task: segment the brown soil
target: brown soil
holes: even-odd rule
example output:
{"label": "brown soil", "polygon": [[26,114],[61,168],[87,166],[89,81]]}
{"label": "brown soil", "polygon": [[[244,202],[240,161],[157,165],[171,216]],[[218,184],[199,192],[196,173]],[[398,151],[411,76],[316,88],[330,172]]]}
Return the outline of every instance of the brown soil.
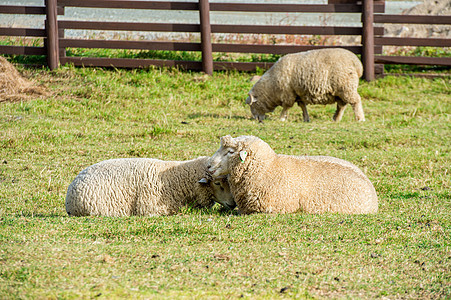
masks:
{"label": "brown soil", "polygon": [[38,86],[31,81],[23,77],[12,64],[8,62],[5,58],[0,56],[0,103],[5,101],[11,102],[25,100],[29,100],[34,98],[38,96],[44,96],[49,94],[45,88],[41,86]]}
{"label": "brown soil", "polygon": [[[451,38],[451,27],[446,25],[393,25],[385,25],[386,36],[405,37],[434,38]],[[425,1],[405,11],[401,14],[410,15],[427,15],[431,16],[436,15],[451,15],[451,0],[423,0]]]}

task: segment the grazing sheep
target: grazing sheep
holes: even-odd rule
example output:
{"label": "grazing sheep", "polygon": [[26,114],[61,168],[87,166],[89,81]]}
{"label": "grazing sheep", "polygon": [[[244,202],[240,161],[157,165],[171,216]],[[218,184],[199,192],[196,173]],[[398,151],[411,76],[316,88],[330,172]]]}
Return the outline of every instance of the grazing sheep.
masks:
{"label": "grazing sheep", "polygon": [[276,154],[267,143],[254,136],[243,136],[235,138],[227,136],[221,138],[221,146],[211,158],[208,166],[213,178],[227,175],[231,191],[240,213],[247,214],[258,212],[267,213],[289,213],[299,211],[310,213],[323,213],[328,212],[354,214],[375,213],[378,208],[378,200],[376,192],[371,182],[359,168],[351,163],[337,158],[324,156],[293,156]]}
{"label": "grazing sheep", "polygon": [[323,49],[285,55],[276,62],[253,86],[246,101],[250,106],[253,117],[262,122],[267,112],[272,112],[278,106],[282,106],[283,110],[280,117],[283,122],[287,119],[287,111],[297,102],[303,111],[303,119],[306,123],[310,121],[306,106],[310,104],[330,104],[337,103],[337,109],[333,117],[333,121],[340,121],[343,115],[346,104],[351,104],[357,121],[365,121],[361,98],[357,91],[359,80],[363,73],[363,66],[359,59],[350,51],[338,48]]}
{"label": "grazing sheep", "polygon": [[189,205],[200,207],[211,207],[214,203],[215,197],[218,202],[229,203],[232,196],[226,179],[213,180],[207,173],[207,167],[208,157],[200,157],[194,160],[184,161],[163,161],[155,159],[137,158],[114,159],[103,161],[88,167],[81,172],[68,187],[66,198],[66,211],[71,216],[126,216],[137,215],[142,216],[169,215],[177,213],[182,206]]}

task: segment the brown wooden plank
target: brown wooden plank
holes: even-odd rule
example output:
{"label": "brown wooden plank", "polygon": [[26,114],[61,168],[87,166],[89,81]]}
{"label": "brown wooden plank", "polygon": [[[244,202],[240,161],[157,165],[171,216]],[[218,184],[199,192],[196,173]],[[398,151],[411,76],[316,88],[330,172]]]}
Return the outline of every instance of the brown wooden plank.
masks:
{"label": "brown wooden plank", "polygon": [[[356,3],[360,5],[363,2],[360,0],[328,0],[328,3],[332,4],[335,3],[335,4],[340,3],[351,3],[356,4]],[[381,5],[385,5],[385,0],[374,0],[373,2]]]}
{"label": "brown wooden plank", "polygon": [[46,12],[46,18],[45,25],[47,33],[46,45],[47,47],[47,63],[51,71],[59,67],[59,51],[60,50],[59,45],[58,29],[57,16],[57,0],[45,0]]}
{"label": "brown wooden plank", "polygon": [[375,56],[375,62],[385,64],[398,64],[421,65],[436,65],[451,66],[451,57],[420,57],[398,56]]}
{"label": "brown wooden plank", "polygon": [[[230,33],[269,34],[299,34],[342,35],[360,35],[363,30],[359,27],[339,27],[317,26],[277,26],[255,25],[211,25],[212,33]],[[107,22],[83,21],[58,21],[59,28],[70,29],[97,30],[113,30],[136,31],[148,31],[171,32],[200,32],[200,25],[196,24],[152,23]],[[375,27],[375,34],[382,35],[384,30],[383,27]]]}
{"label": "brown wooden plank", "polygon": [[45,37],[46,35],[45,29],[24,28],[6,28],[2,27],[1,29],[0,27],[0,36],[16,36],[35,37]]}
{"label": "brown wooden plank", "polygon": [[375,70],[375,74],[377,78],[377,75],[380,75],[384,73],[384,65],[382,64],[375,64],[374,68]]}
{"label": "brown wooden plank", "polygon": [[140,68],[152,66],[167,67],[179,67],[190,70],[201,71],[202,67],[201,62],[193,61],[185,61],[163,60],[141,59],[110,58],[79,57],[65,57],[61,59],[61,64],[71,63],[76,66],[97,67],[107,67],[130,68]]}
{"label": "brown wooden plank", "polygon": [[386,73],[385,72],[384,77],[389,76],[404,77],[408,76],[413,77],[426,78],[430,79],[439,78],[444,78],[451,77],[451,73],[444,73],[446,74],[438,73]]}
{"label": "brown wooden plank", "polygon": [[[228,11],[251,12],[301,12],[316,13],[314,12],[323,13],[340,12],[342,13],[347,12],[351,13],[353,12],[358,13],[362,12],[362,5],[350,4],[277,4],[257,3],[259,4],[251,3],[211,3],[210,6],[211,11]],[[375,12],[382,13],[384,12],[384,6],[377,3],[374,7]]]}
{"label": "brown wooden plank", "polygon": [[[0,14],[20,14],[41,15],[45,15],[46,11],[44,6],[24,6],[4,5],[0,5]],[[60,7],[57,8],[58,15],[64,15],[64,9]]]}
{"label": "brown wooden plank", "polygon": [[199,6],[199,14],[201,29],[201,38],[202,60],[202,70],[205,74],[212,75],[213,71],[213,62],[212,51],[211,34],[210,11],[210,7],[209,0],[198,0]]}
{"label": "brown wooden plank", "polygon": [[147,31],[170,32],[200,32],[200,25],[196,24],[179,24],[157,23],[142,23],[120,22],[106,22],[84,21],[58,21],[59,28],[70,29],[97,30],[113,30],[136,31]]}
{"label": "brown wooden plank", "polygon": [[374,14],[374,7],[373,0],[362,0],[363,4],[362,21],[363,25],[362,40],[362,56],[363,72],[363,76],[367,81],[371,81],[375,79],[374,49],[375,45],[374,40],[374,24],[373,20]]}
{"label": "brown wooden plank", "polygon": [[[237,3],[210,3],[211,11],[236,11],[259,12],[345,12],[355,12],[357,13],[362,11],[362,6],[354,4],[321,4],[317,5],[301,4],[291,4]],[[198,10],[198,3],[194,2],[190,2],[148,1],[135,1],[113,0],[59,0],[59,5],[66,6],[85,7],[108,8],[141,9],[185,10]],[[379,4],[375,4],[375,12],[384,13],[384,5]]]}
{"label": "brown wooden plank", "polygon": [[45,7],[37,6],[24,6],[4,5],[0,5],[0,14],[29,14],[36,15],[45,14]]}
{"label": "brown wooden plank", "polygon": [[[362,35],[362,27],[344,27],[322,26],[279,26],[257,25],[212,25],[212,33],[232,33],[265,34],[301,34],[324,35]],[[375,29],[376,34],[383,34],[383,27],[377,27],[376,31]]]}
{"label": "brown wooden plank", "polygon": [[[184,69],[198,71],[202,70],[201,62],[193,61],[154,60],[148,59],[130,59],[108,58],[77,57],[65,57],[60,59],[62,64],[70,63],[76,66],[93,67],[105,67],[128,68],[143,68],[151,66],[164,67],[178,67]],[[240,71],[254,71],[258,68],[263,69],[268,69],[274,64],[267,62],[251,62],[247,63],[243,62],[214,62],[213,64],[214,70],[232,70],[232,69]]]}
{"label": "brown wooden plank", "polygon": [[[200,43],[188,43],[166,42],[138,41],[112,40],[93,40],[71,39],[60,39],[60,47],[65,48],[92,48],[115,49],[128,49],[151,50],[187,51],[201,51],[201,47]],[[217,43],[212,45],[213,52],[249,53],[285,54],[324,48],[336,48],[336,46],[321,46],[299,45],[267,45],[245,44],[223,44]],[[357,54],[361,54],[361,46],[342,46],[341,48],[347,49]],[[383,47],[379,46],[374,48],[376,53],[381,53]]]}
{"label": "brown wooden plank", "polygon": [[3,54],[25,55],[46,55],[47,51],[45,47],[37,47],[17,46],[0,46],[0,53]]}
{"label": "brown wooden plank", "polygon": [[374,23],[385,23],[408,24],[442,24],[447,25],[451,24],[451,16],[424,15],[396,15],[374,14]]}
{"label": "brown wooden plank", "polygon": [[213,64],[214,70],[222,71],[223,70],[230,70],[245,71],[249,72],[252,71],[256,71],[257,68],[266,70],[270,68],[274,63],[270,62],[214,62]]}
{"label": "brown wooden plank", "polygon": [[79,7],[102,8],[134,9],[143,9],[166,10],[198,10],[198,2],[182,2],[160,1],[139,1],[117,0],[59,0],[57,5],[66,6]]}
{"label": "brown wooden plank", "polygon": [[[284,54],[293,53],[311,50],[329,48],[335,48],[338,46],[325,46],[303,45],[267,45],[245,44],[225,44],[214,43],[212,46],[214,52],[220,52],[243,53],[255,53],[278,54]],[[361,54],[361,46],[345,46],[339,48],[344,48],[349,50],[357,54]]]}
{"label": "brown wooden plank", "polygon": [[150,50],[158,50],[181,51],[201,51],[201,47],[200,43],[164,42],[142,41],[111,40],[93,40],[71,39],[60,39],[60,47],[66,48],[70,47],[79,48],[92,48],[115,49],[127,49]]}
{"label": "brown wooden plank", "polygon": [[420,46],[443,47],[451,47],[451,39],[426,38],[406,38],[408,37],[403,38],[391,37],[375,37],[375,43],[378,45],[404,46]]}
{"label": "brown wooden plank", "polygon": [[[362,11],[362,6],[354,4],[322,4],[318,5],[300,4],[291,4],[239,3],[210,3],[211,11],[236,11],[259,12],[345,12],[355,12],[357,13]],[[180,2],[158,1],[137,1],[115,0],[59,0],[58,4],[62,6],[88,7],[103,8],[145,9],[176,10],[198,10],[198,2]],[[384,13],[384,5],[378,4],[374,5],[375,12]]]}

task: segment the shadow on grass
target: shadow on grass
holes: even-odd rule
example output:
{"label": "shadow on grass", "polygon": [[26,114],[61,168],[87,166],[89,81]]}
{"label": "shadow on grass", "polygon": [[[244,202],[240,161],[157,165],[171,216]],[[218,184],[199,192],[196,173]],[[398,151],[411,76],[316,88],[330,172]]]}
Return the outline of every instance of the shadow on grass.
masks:
{"label": "shadow on grass", "polygon": [[238,116],[229,116],[221,115],[213,113],[195,113],[188,115],[189,120],[190,119],[208,118],[214,118],[221,119],[219,118],[228,119],[243,120],[250,119],[250,117]]}
{"label": "shadow on grass", "polygon": [[[5,217],[7,216],[10,218],[27,218],[48,219],[71,218],[109,218],[113,219],[124,218],[132,218],[136,217],[153,218],[149,216],[129,216],[117,217],[95,216],[70,216],[65,213],[40,213],[26,212],[16,213],[17,214],[4,215]],[[195,215],[193,214],[202,215],[218,215],[222,216],[233,215],[240,215],[236,209],[230,210],[221,206],[218,209],[217,205],[215,208],[195,208],[187,207],[183,208],[179,214],[184,215]],[[168,216],[158,216],[161,217],[170,217]]]}
{"label": "shadow on grass", "polygon": [[53,218],[70,217],[65,213],[40,213],[26,212],[23,212],[12,215],[9,216],[13,217],[17,217],[36,218],[46,219],[49,218]]}

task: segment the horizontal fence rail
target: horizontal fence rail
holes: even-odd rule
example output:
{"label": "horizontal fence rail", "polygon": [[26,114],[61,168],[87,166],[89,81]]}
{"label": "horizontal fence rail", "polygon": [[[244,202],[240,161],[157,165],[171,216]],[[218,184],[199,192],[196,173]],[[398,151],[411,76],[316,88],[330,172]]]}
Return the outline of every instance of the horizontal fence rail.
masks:
{"label": "horizontal fence rail", "polygon": [[[174,32],[200,33],[201,37],[218,33],[241,34],[318,35],[355,35],[360,36],[364,33],[362,27],[336,26],[290,26],[209,24],[201,17],[200,24],[141,23],[115,22],[80,21],[65,20],[58,22],[58,29],[63,30],[92,30]],[[247,44],[217,43],[211,43],[207,52],[204,48],[205,43],[140,41],[104,40],[82,40],[60,37],[60,48],[87,48],[149,50],[189,51],[202,51],[202,61],[210,60],[209,64],[215,69],[223,69],[229,67],[236,67],[240,70],[252,70],[260,65],[256,63],[240,63],[212,62],[212,53],[216,52],[239,53],[284,54],[323,48],[329,48],[333,46],[289,45],[269,45]],[[247,12],[274,12],[331,13],[338,12],[361,13],[363,5],[353,4],[322,4],[318,5],[302,4],[271,4],[227,3],[211,3],[201,0],[197,3],[183,2],[151,1],[125,1],[59,0],[58,5],[65,7],[118,8],[160,10],[200,10],[201,3],[208,3],[208,11]],[[61,63],[72,63],[76,65],[87,64],[91,65],[100,60],[104,66],[108,59],[96,60],[81,59],[64,56],[64,51],[59,51],[63,54],[60,59]],[[115,66],[118,62],[125,67],[129,60],[131,65],[146,65],[156,61],[145,59],[132,59],[110,60]],[[362,54],[362,46],[342,46],[357,54]],[[376,4],[375,11],[384,12],[384,5]],[[383,27],[373,28],[378,35],[383,33]],[[378,46],[374,48],[375,53],[381,53],[382,47]],[[174,64],[181,65],[181,61]],[[211,69],[206,73],[211,73]]]}
{"label": "horizontal fence rail", "polygon": [[[251,53],[280,55],[316,49],[338,47],[318,44],[313,45],[242,43],[212,41],[212,34],[252,35],[335,36],[360,36],[362,41],[360,45],[347,45],[339,46],[362,56],[366,80],[372,80],[378,70],[383,70],[377,64],[451,65],[451,58],[391,56],[382,55],[384,46],[415,47],[451,47],[451,40],[444,38],[412,38],[384,36],[384,24],[426,24],[451,25],[451,16],[430,16],[396,15],[384,14],[386,4],[380,0],[364,0],[360,2],[340,0],[329,0],[329,4],[221,3],[211,3],[207,0],[199,0],[195,2],[115,0],[45,0],[45,6],[0,5],[0,14],[46,15],[45,29],[25,28],[8,28],[0,27],[0,36],[7,36],[23,38],[42,38],[45,44],[41,47],[0,45],[0,53],[19,55],[47,55],[48,64],[51,69],[56,68],[60,64],[71,63],[78,66],[122,67],[129,68],[155,66],[178,67],[210,73],[214,70],[236,69],[246,71],[251,71],[257,68],[269,68],[274,63],[254,62],[213,61],[213,53]],[[248,25],[210,24],[210,12],[289,13],[353,13],[362,15],[362,25],[358,27],[346,26]],[[199,11],[200,24],[174,23],[113,22],[63,19],[59,21],[58,16],[64,15],[66,7],[142,10],[152,10]],[[66,56],[66,50],[72,48],[121,49],[146,51],[150,50],[199,52],[203,55],[201,61],[192,61],[126,58],[87,57]],[[156,41],[116,39],[110,40],[95,38],[65,38],[65,30],[84,30],[103,31],[187,33],[201,36],[199,41]]]}
{"label": "horizontal fence rail", "polygon": [[[0,54],[19,55],[47,55],[47,48],[44,42],[44,46],[24,46],[4,45],[0,45]],[[44,41],[47,36],[47,33],[45,29],[26,28],[10,28],[0,27],[0,36],[6,36],[19,37],[44,38]],[[46,15],[46,7],[30,6],[14,6],[0,5],[0,14],[9,14],[40,15]],[[62,9],[57,10],[62,14]]]}
{"label": "horizontal fence rail", "polygon": [[[248,12],[292,12],[315,13],[362,13],[362,5],[354,4],[280,4],[267,4],[261,3],[257,4],[235,3],[211,3],[210,6],[211,11],[225,11]],[[384,5],[375,5],[375,12],[384,12]]]}
{"label": "horizontal fence rail", "polygon": [[[408,24],[421,25],[451,25],[451,16],[421,15],[394,15],[374,14],[374,23]],[[416,47],[420,46],[425,47],[451,47],[451,39],[443,38],[427,38],[405,37],[394,37],[376,36],[374,39],[375,45],[380,46],[409,46]],[[399,64],[422,65],[434,65],[451,66],[451,57],[433,57],[391,56],[375,55],[375,63],[388,64]]]}

